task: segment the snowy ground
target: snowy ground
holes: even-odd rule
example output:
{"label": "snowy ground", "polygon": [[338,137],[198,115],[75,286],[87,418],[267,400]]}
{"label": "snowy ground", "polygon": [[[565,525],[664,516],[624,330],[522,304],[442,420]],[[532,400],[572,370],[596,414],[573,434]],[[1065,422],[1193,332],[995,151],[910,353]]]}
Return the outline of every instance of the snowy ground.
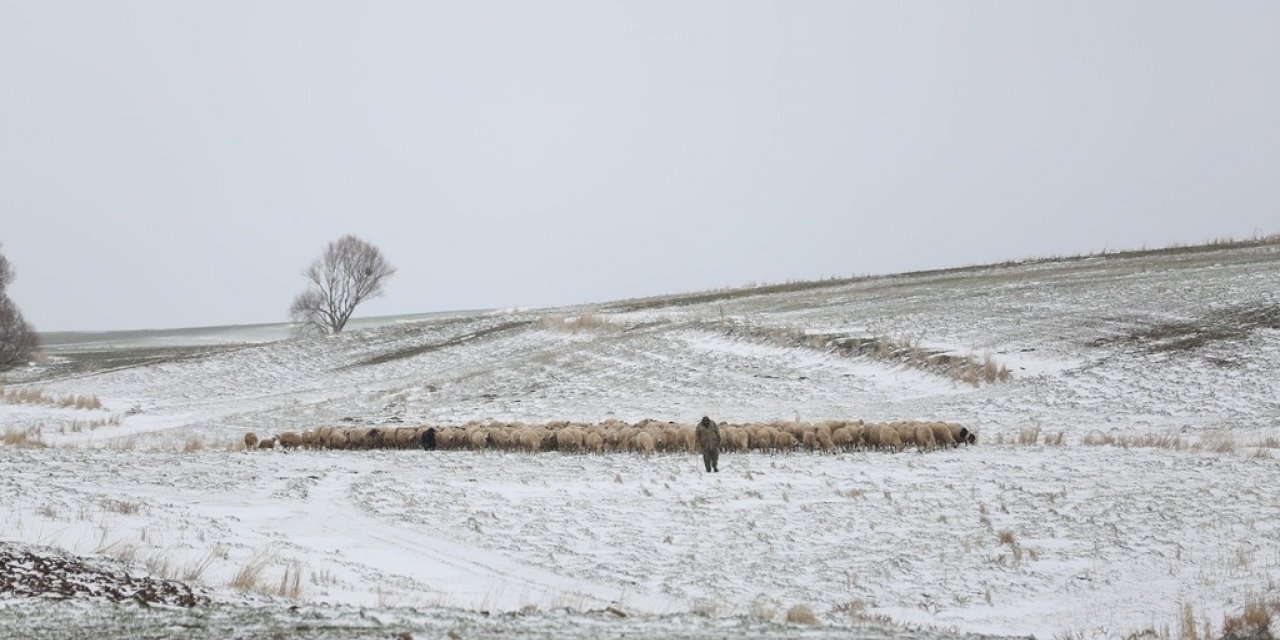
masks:
{"label": "snowy ground", "polygon": [[[103,359],[74,354],[10,376],[6,391],[39,388],[46,396],[95,395],[106,405],[100,411],[0,403],[0,426],[42,440],[48,448],[0,447],[0,540],[122,558],[154,575],[191,581],[234,600],[237,574],[260,567],[250,600],[374,611],[391,619],[419,611],[524,612],[493,633],[566,629],[553,612],[627,611],[625,633],[669,635],[676,624],[696,634],[723,635],[721,625],[781,623],[792,605],[808,605],[825,626],[887,619],[917,629],[1010,635],[1109,637],[1174,624],[1184,602],[1216,624],[1250,593],[1276,597],[1280,570],[1280,327],[1280,250],[1273,246],[1048,263],[874,279],[693,302],[627,301],[592,308],[600,320],[573,331],[559,320],[582,309],[488,313],[392,323],[327,339],[242,344],[220,332],[217,350],[172,358],[117,340]],[[848,418],[947,420],[977,428],[980,446],[933,453],[725,454],[720,474],[704,475],[695,457],[398,451],[233,452],[229,446],[249,429],[262,435],[329,424],[579,420],[695,420],[703,414],[730,421]],[[990,355],[1013,371],[1012,381],[977,387],[883,360],[728,336],[728,325],[912,340],[934,351]],[[1179,448],[1086,446],[1086,438],[1176,436]],[[28,625],[29,606],[0,594],[0,627]],[[1020,433],[1037,426],[1043,435],[1064,434],[1062,446],[1017,444]]]}

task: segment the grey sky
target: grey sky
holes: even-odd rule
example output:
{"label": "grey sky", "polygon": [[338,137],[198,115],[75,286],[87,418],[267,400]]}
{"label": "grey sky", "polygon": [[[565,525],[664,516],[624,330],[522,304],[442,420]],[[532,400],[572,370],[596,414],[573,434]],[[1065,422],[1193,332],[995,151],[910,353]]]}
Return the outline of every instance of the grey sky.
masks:
{"label": "grey sky", "polygon": [[38,330],[142,328],[282,321],[304,282],[299,273],[327,242],[349,232],[376,243],[399,269],[386,297],[362,306],[359,315],[584,302],[766,281],[883,272],[1280,231],[1280,2],[600,2],[77,2],[0,0],[0,242],[19,276],[9,292]]}

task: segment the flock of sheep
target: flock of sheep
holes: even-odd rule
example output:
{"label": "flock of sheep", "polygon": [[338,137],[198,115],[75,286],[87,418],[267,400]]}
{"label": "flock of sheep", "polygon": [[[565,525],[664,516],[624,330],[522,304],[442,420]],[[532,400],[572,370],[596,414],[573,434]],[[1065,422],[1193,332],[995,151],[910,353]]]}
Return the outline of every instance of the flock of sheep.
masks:
{"label": "flock of sheep", "polygon": [[[695,425],[649,420],[631,424],[614,419],[596,424],[553,422],[537,425],[518,423],[469,423],[461,426],[439,427],[434,426],[322,427],[302,432],[285,432],[260,441],[255,433],[246,433],[244,443],[247,448],[388,449],[499,450],[527,452],[557,451],[571,453],[633,452],[647,455],[659,452],[696,453]],[[922,452],[940,448],[976,443],[977,435],[963,426],[948,423],[902,422],[869,425],[859,421],[845,421],[720,424],[721,452],[762,452],[883,450],[897,452],[913,446]]]}

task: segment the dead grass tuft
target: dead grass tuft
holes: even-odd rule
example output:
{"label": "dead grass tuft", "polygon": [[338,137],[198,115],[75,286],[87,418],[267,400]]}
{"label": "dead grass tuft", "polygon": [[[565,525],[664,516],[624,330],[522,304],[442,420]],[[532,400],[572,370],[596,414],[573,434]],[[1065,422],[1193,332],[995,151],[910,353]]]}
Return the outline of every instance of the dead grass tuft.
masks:
{"label": "dead grass tuft", "polygon": [[1088,446],[1111,446],[1123,448],[1157,448],[1180,451],[1188,449],[1189,445],[1177,434],[1173,433],[1163,434],[1144,434],[1138,435],[1118,434],[1106,434],[1098,432],[1094,432],[1087,435],[1081,440],[1081,444]]}
{"label": "dead grass tuft", "polygon": [[1272,638],[1272,631],[1273,614],[1280,614],[1280,600],[1268,603],[1260,598],[1253,596],[1248,596],[1241,614],[1235,615],[1229,615],[1224,618],[1222,631],[1224,639],[1247,638],[1251,639]]}
{"label": "dead grass tuft", "polygon": [[789,609],[786,614],[786,621],[790,624],[818,625],[819,621],[808,606],[801,604],[797,604]]}
{"label": "dead grass tuft", "polygon": [[192,453],[201,451],[206,447],[203,439],[198,436],[190,436],[186,438],[183,449],[184,453]]}
{"label": "dead grass tuft", "polygon": [[998,535],[999,543],[1003,545],[1016,545],[1016,542],[1014,534],[1011,530],[1001,530]]}
{"label": "dead grass tuft", "polygon": [[1226,430],[1221,430],[1210,434],[1202,438],[1199,444],[1203,448],[1214,453],[1225,454],[1234,452],[1236,448],[1236,441],[1234,436]]}
{"label": "dead grass tuft", "polygon": [[585,331],[597,331],[617,328],[608,318],[593,311],[588,311],[577,315],[555,314],[541,317],[538,321],[538,325],[541,329],[567,332],[574,334]]}
{"label": "dead grass tuft", "polygon": [[141,505],[137,502],[128,501],[113,499],[104,499],[102,502],[102,507],[104,510],[124,515],[132,515],[137,514],[140,510]]}
{"label": "dead grass tuft", "polygon": [[767,597],[762,596],[757,598],[750,604],[749,614],[751,618],[766,622],[771,622],[775,619],[778,609],[778,603],[772,599]]}
{"label": "dead grass tuft", "polygon": [[178,574],[177,578],[188,583],[198,582],[202,577],[204,573],[216,558],[221,557],[223,552],[220,546],[215,546],[211,551],[198,560],[184,566]]}
{"label": "dead grass tuft", "polygon": [[274,595],[295,600],[299,599],[301,592],[301,576],[302,570],[300,564],[295,561],[287,564],[283,573],[279,584],[277,588],[274,592]]}
{"label": "dead grass tuft", "polygon": [[271,560],[270,551],[261,551],[248,558],[239,569],[229,585],[236,590],[243,592],[259,591],[264,573]]}
{"label": "dead grass tuft", "polygon": [[38,426],[24,428],[10,427],[6,427],[3,438],[3,444],[7,446],[11,446],[19,448],[44,448],[47,446],[42,439],[42,426]]}
{"label": "dead grass tuft", "polygon": [[9,404],[25,404],[42,405],[61,408],[73,408],[87,410],[96,410],[104,408],[97,395],[86,395],[66,394],[58,396],[47,394],[41,388],[27,387],[18,389],[6,389],[0,390],[0,399]]}
{"label": "dead grass tuft", "polygon": [[1041,433],[1041,427],[1037,424],[1036,426],[1020,430],[1018,437],[1018,444],[1026,446],[1032,446],[1038,444]]}

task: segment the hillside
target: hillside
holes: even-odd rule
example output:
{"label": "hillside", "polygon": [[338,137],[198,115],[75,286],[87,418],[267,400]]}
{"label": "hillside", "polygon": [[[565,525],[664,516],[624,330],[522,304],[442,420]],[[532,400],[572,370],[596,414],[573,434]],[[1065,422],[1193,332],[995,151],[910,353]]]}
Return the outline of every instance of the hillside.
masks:
{"label": "hillside", "polygon": [[[78,554],[127,555],[155,573],[211,558],[194,582],[222,591],[257,556],[276,599],[387,610],[432,606],[491,611],[599,611],[612,606],[637,614],[780,623],[789,606],[805,603],[832,629],[879,619],[926,629],[1010,635],[1105,637],[1173,624],[1185,610],[1216,625],[1250,593],[1275,599],[1280,572],[1280,461],[1280,244],[1261,243],[1032,262],[614,302],[577,308],[464,314],[396,322],[328,338],[260,342],[219,331],[219,343],[113,344],[94,349],[52,349],[48,364],[11,376],[0,414],[8,439],[47,446],[0,448],[7,467],[0,540],[50,546]],[[926,453],[725,454],[721,474],[706,476],[695,456],[436,451],[233,451],[244,432],[303,431],[321,425],[401,425],[654,419],[690,423],[705,414],[723,421],[916,420],[958,422],[979,433],[978,446]],[[101,409],[52,406],[69,397],[95,398]],[[276,589],[291,576],[303,575],[300,589]]]}

